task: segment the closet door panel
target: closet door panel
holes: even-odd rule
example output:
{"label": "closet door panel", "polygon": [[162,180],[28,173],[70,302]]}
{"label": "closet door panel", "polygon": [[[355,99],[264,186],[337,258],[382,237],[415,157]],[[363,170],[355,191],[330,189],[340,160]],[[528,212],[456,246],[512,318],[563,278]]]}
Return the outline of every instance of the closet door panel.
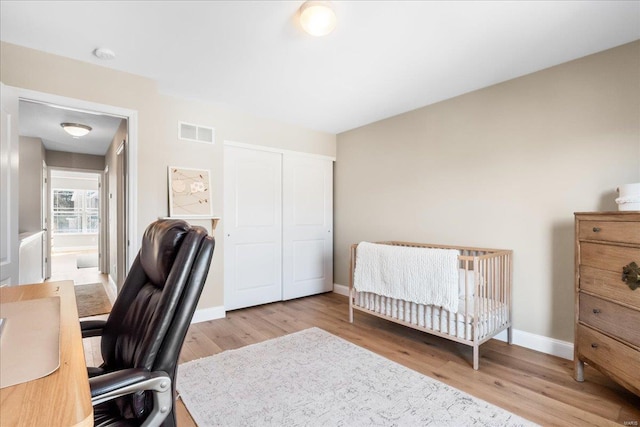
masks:
{"label": "closet door panel", "polygon": [[283,166],[283,299],[291,299],[333,290],[333,267],[332,263],[333,249],[333,239],[332,170],[333,166],[331,160],[285,154]]}
{"label": "closet door panel", "polygon": [[230,310],[282,300],[282,154],[228,146],[225,149],[224,232],[225,256],[225,309]]}

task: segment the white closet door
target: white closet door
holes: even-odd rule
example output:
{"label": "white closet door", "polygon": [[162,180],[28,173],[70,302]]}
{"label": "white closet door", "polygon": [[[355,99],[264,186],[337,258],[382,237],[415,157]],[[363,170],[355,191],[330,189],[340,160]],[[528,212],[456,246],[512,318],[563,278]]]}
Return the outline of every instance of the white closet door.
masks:
{"label": "white closet door", "polygon": [[282,155],[278,153],[226,146],[225,151],[224,189],[225,299],[225,309],[230,310],[282,300]]}
{"label": "white closet door", "polygon": [[333,164],[332,160],[285,154],[283,168],[283,299],[291,299],[333,290],[333,196],[332,192],[333,180],[332,170]]}

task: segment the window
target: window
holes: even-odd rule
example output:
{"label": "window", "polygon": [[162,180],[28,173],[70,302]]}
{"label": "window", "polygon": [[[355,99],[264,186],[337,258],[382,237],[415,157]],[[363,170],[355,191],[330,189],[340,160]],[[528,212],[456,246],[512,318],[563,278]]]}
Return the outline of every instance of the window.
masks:
{"label": "window", "polygon": [[99,201],[98,191],[94,190],[60,189],[53,189],[53,233],[98,233],[99,221],[98,223]]}

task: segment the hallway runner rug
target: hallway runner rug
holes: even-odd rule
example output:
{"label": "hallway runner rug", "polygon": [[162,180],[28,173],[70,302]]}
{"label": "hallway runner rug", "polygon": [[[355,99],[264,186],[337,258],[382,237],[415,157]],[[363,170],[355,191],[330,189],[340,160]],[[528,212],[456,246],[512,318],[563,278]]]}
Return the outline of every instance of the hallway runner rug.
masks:
{"label": "hallway runner rug", "polygon": [[184,403],[198,426],[439,426],[530,426],[535,424],[505,410],[396,363],[318,328],[312,328],[289,335],[179,365],[177,383],[177,388]]}
{"label": "hallway runner rug", "polygon": [[76,285],[74,288],[76,296],[76,301],[78,310],[78,314],[80,318],[92,316],[109,313],[111,310],[111,304],[103,285],[100,283],[96,283],[92,284]]}

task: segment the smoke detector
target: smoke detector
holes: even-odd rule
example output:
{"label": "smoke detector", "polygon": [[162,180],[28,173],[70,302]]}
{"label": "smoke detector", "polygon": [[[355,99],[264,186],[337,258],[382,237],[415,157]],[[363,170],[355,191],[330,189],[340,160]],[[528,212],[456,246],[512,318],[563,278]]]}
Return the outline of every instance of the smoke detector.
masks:
{"label": "smoke detector", "polygon": [[115,52],[110,49],[106,48],[96,48],[93,52],[94,55],[98,58],[102,60],[111,60],[115,58]]}

